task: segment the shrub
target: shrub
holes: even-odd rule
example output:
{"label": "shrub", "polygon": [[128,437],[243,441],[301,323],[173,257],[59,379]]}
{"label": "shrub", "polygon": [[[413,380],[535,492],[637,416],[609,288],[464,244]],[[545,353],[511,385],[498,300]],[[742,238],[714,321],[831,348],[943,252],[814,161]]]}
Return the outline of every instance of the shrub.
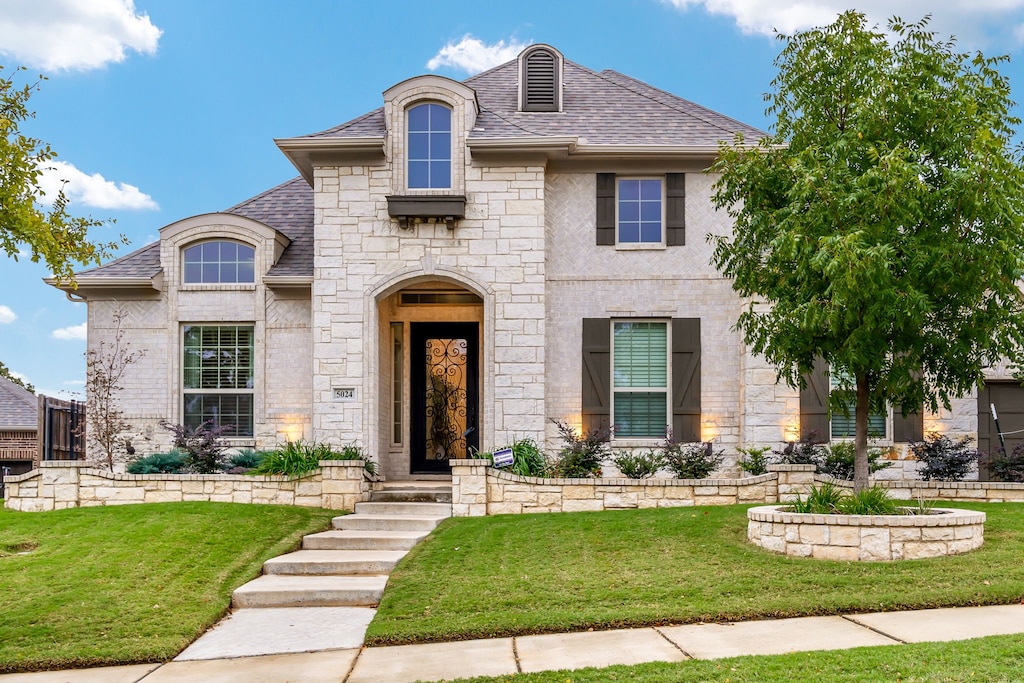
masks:
{"label": "shrub", "polygon": [[806,499],[798,496],[791,506],[792,512],[810,514],[835,514],[843,500],[845,493],[842,488],[830,483],[823,483],[819,486],[812,486]]}
{"label": "shrub", "polygon": [[563,444],[551,468],[553,476],[569,478],[584,478],[600,476],[602,462],[610,453],[608,442],[611,435],[611,429],[597,429],[581,433],[571,426],[561,421],[553,420],[558,429]]}
{"label": "shrub", "polygon": [[722,451],[714,452],[711,442],[685,443],[675,441],[668,434],[661,446],[660,457],[664,466],[672,472],[676,477],[684,479],[704,479],[722,463]]}
{"label": "shrub", "polygon": [[1019,442],[1013,449],[1011,453],[1007,454],[1000,449],[995,452],[989,466],[992,476],[997,480],[1005,482],[1024,482],[1024,442]]}
{"label": "shrub", "polygon": [[300,476],[318,469],[320,460],[364,460],[364,469],[371,475],[376,474],[376,464],[365,458],[361,447],[353,444],[342,446],[340,450],[334,450],[329,443],[307,443],[300,441],[290,441],[265,453],[263,458],[257,466],[249,472],[253,474],[273,474],[291,476]]}
{"label": "shrub", "polygon": [[745,456],[737,462],[738,467],[744,472],[754,476],[767,473],[767,468],[771,461],[769,454],[771,450],[770,447],[759,447],[741,448],[737,450]]}
{"label": "shrub", "polygon": [[955,442],[945,435],[929,433],[924,441],[911,443],[909,447],[916,459],[924,464],[918,473],[923,480],[960,481],[971,471],[978,459],[978,451],[970,446],[973,438],[965,436]]}
{"label": "shrub", "polygon": [[514,460],[508,471],[521,476],[532,476],[537,477],[544,476],[548,469],[548,462],[543,452],[534,440],[530,438],[516,440],[511,446]]}
{"label": "shrub", "polygon": [[227,456],[226,461],[227,468],[240,468],[251,469],[257,467],[266,455],[266,451],[258,451],[251,449],[243,449],[238,452]]}
{"label": "shrub", "polygon": [[622,451],[614,456],[612,460],[623,476],[629,479],[642,479],[650,477],[657,473],[662,464],[661,455],[655,451],[648,451],[640,453],[635,453],[631,451]]}
{"label": "shrub", "polygon": [[[841,441],[822,448],[823,457],[818,465],[818,472],[828,475],[840,480],[852,480],[854,476],[855,445],[853,441]],[[879,461],[883,453],[882,449],[869,447],[868,456],[869,473],[873,473],[892,466],[892,462],[885,460]]]}
{"label": "shrub", "polygon": [[203,474],[220,472],[224,449],[226,445],[220,440],[220,436],[226,432],[231,426],[214,426],[212,420],[203,422],[194,427],[178,424],[172,424],[165,420],[161,420],[159,424],[173,434],[172,444],[177,449],[185,453],[185,467],[190,472]]}
{"label": "shrub", "polygon": [[137,458],[129,463],[126,467],[127,474],[175,474],[182,473],[185,468],[185,456],[181,451],[174,450],[164,453],[156,453],[146,456]]}
{"label": "shrub", "polygon": [[824,446],[818,443],[816,432],[811,431],[798,442],[791,442],[781,451],[772,451],[776,461],[780,464],[811,464],[819,468],[824,458]]}
{"label": "shrub", "polygon": [[888,492],[884,489],[874,486],[843,498],[839,506],[839,512],[843,514],[858,515],[888,515],[899,514],[901,510],[897,502],[888,496]]}

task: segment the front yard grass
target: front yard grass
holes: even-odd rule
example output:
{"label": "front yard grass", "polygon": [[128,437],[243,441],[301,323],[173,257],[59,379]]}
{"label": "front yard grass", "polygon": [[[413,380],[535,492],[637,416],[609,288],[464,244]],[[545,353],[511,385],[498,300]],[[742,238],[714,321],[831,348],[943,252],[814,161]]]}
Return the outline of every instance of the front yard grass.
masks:
{"label": "front yard grass", "polygon": [[1024,504],[941,504],[950,507],[966,507],[988,513],[984,546],[978,551],[954,557],[885,563],[849,563],[785,557],[763,551],[746,542],[746,506],[680,508],[593,513],[547,514],[451,519],[411,551],[391,574],[387,591],[367,635],[367,644],[378,645],[711,621],[725,621],[953,606],[1017,603],[1024,597]]}
{"label": "front yard grass", "polygon": [[1024,636],[998,636],[955,642],[869,647],[833,651],[798,653],[776,656],[750,656],[716,660],[694,661],[533,673],[509,676],[460,679],[451,683],[606,683],[610,681],[627,681],[634,683],[789,683],[793,681],[827,681],[831,683],[877,683],[883,681],[906,683],[956,683],[982,680],[988,683],[1018,683],[1021,679],[1021,662],[1024,657]]}
{"label": "front yard grass", "polygon": [[196,502],[82,508],[42,513],[21,513],[0,509],[0,672],[22,671],[162,661],[172,657],[226,613],[232,590],[258,574],[264,561],[296,547],[303,535],[325,529],[335,511],[299,507]]}

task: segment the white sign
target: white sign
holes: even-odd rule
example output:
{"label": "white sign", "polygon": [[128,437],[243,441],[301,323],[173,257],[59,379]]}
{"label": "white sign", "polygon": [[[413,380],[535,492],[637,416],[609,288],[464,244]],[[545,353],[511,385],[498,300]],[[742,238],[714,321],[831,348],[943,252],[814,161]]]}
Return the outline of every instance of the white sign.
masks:
{"label": "white sign", "polygon": [[510,466],[514,460],[513,452],[511,448],[497,450],[493,454],[493,463],[494,467],[501,467]]}
{"label": "white sign", "polygon": [[336,402],[356,402],[356,389],[351,387],[346,387],[344,388],[333,388],[333,400]]}

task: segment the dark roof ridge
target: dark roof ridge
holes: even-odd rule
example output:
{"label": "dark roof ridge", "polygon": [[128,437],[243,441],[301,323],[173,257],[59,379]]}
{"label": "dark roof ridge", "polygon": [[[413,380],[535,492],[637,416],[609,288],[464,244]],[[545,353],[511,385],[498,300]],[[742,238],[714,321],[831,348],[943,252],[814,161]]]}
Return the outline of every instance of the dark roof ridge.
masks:
{"label": "dark roof ridge", "polygon": [[159,248],[160,244],[160,239],[142,246],[135,250],[106,263],[75,274],[75,279],[119,263],[127,259],[135,257],[153,248]]}
{"label": "dark roof ridge", "polygon": [[300,176],[296,176],[266,190],[244,200],[222,211],[222,213],[232,213],[249,205],[297,181],[301,181],[305,183],[304,179]]}
{"label": "dark roof ridge", "polygon": [[[606,69],[594,74],[612,84],[657,103],[698,119],[724,132],[734,134],[739,131],[728,129],[704,116],[680,107],[677,103],[682,102],[703,112],[708,112],[735,123],[744,128],[768,134],[763,131],[724,114],[720,113],[640,80],[612,69]],[[613,74],[634,83],[641,85],[644,89],[631,87],[607,77],[606,74]],[[642,89],[652,90],[666,97],[668,101],[663,101],[653,97]]]}

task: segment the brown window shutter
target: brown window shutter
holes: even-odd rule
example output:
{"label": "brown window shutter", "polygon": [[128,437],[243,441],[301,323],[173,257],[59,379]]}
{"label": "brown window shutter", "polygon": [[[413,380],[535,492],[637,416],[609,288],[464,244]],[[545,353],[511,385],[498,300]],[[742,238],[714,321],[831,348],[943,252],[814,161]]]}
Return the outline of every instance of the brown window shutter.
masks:
{"label": "brown window shutter", "polygon": [[596,200],[596,244],[601,246],[610,245],[615,246],[616,215],[615,196],[615,174],[607,173],[598,173],[597,177]]}
{"label": "brown window shutter", "polygon": [[525,67],[522,111],[545,112],[559,111],[559,95],[560,85],[558,81],[558,61],[555,55],[549,51],[542,49],[537,49],[528,55],[525,60]]}
{"label": "brown window shutter", "polygon": [[806,376],[807,384],[800,392],[800,438],[806,441],[810,440],[816,443],[826,443],[830,440],[828,364],[821,358],[816,358],[811,373]]}
{"label": "brown window shutter", "polygon": [[582,348],[582,401],[581,410],[583,431],[588,431],[608,429],[611,423],[610,406],[611,323],[609,319],[583,319]]}
{"label": "brown window shutter", "polygon": [[903,442],[922,441],[924,437],[923,420],[923,407],[916,412],[904,415],[898,407],[895,406],[893,416],[893,442]]}
{"label": "brown window shutter", "polygon": [[679,441],[701,441],[701,376],[700,372],[701,356],[700,318],[692,319],[672,319],[672,439]]}
{"label": "brown window shutter", "polygon": [[666,246],[678,246],[685,245],[685,173],[667,173],[666,178],[666,203],[665,212]]}

